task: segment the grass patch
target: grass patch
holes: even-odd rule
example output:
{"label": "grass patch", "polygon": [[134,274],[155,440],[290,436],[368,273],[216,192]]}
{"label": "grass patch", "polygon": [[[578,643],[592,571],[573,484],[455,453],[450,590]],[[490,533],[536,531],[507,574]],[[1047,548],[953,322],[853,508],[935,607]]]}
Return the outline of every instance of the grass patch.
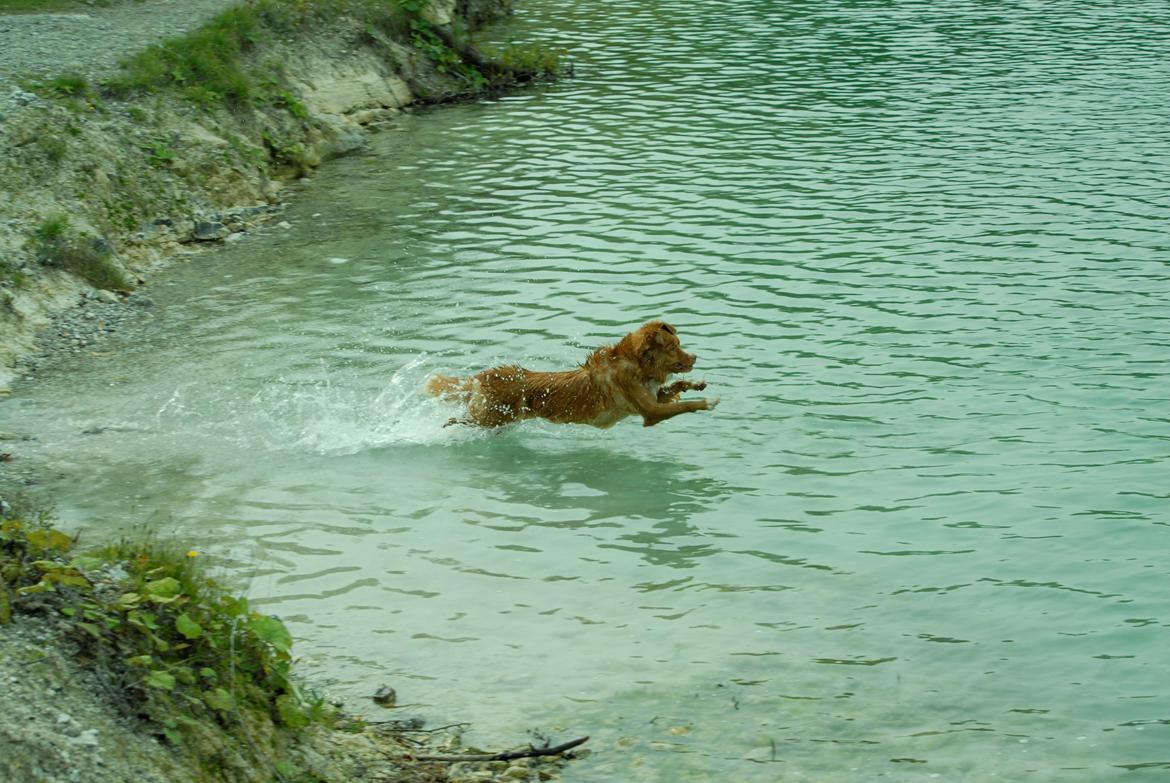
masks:
{"label": "grass patch", "polygon": [[299,117],[304,107],[288,92],[278,64],[250,62],[249,56],[267,39],[313,29],[328,20],[351,15],[379,28],[404,26],[402,0],[253,0],[247,4],[225,11],[197,30],[150,47],[121,62],[121,73],[108,81],[104,87],[116,96],[175,90],[192,102],[207,107],[216,105],[241,106],[249,102],[282,106]]}
{"label": "grass patch", "polygon": [[68,227],[69,221],[68,216],[61,214],[56,214],[44,219],[35,231],[35,238],[42,243],[54,242],[63,238]]}
{"label": "grass patch", "polygon": [[48,267],[63,269],[79,276],[95,287],[115,291],[131,291],[134,285],[114,261],[112,250],[104,239],[76,234],[70,230],[68,216],[58,213],[45,219],[36,229],[31,239],[32,248],[39,262]]}
{"label": "grass patch", "polygon": [[[76,0],[0,0],[0,13],[52,12],[77,10],[85,7],[83,3]],[[109,1],[96,3],[100,5],[108,5]]]}
{"label": "grass patch", "polygon": [[252,6],[242,6],[222,13],[203,27],[187,35],[152,46],[123,62],[121,74],[105,85],[117,96],[138,92],[152,92],[174,87],[195,103],[243,102],[252,97],[254,89],[252,81],[242,68],[243,55],[259,41],[257,10]]}
{"label": "grass patch", "polygon": [[83,97],[90,91],[89,83],[84,76],[77,74],[64,74],[53,79],[44,85],[46,90],[59,97]]}
{"label": "grass patch", "polygon": [[222,13],[195,31],[150,47],[121,63],[121,73],[105,83],[104,88],[117,97],[174,90],[192,102],[208,108],[220,105],[237,108],[250,104],[271,105],[287,109],[296,118],[304,120],[308,112],[288,87],[279,63],[257,61],[256,52],[266,41],[315,30],[332,20],[346,16],[359,20],[371,41],[383,36],[407,42],[434,63],[438,72],[462,78],[472,89],[482,89],[496,82],[525,81],[559,73],[559,57],[545,49],[521,46],[503,53],[512,63],[501,68],[483,61],[460,33],[457,42],[450,32],[438,29],[423,17],[423,0],[252,0],[247,4]]}

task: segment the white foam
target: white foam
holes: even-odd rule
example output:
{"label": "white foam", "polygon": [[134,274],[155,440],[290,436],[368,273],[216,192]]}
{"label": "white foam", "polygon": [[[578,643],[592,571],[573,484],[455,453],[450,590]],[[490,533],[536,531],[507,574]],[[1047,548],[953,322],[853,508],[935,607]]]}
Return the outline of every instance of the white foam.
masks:
{"label": "white foam", "polygon": [[375,448],[407,444],[448,444],[483,436],[479,432],[463,427],[445,427],[454,412],[451,407],[426,395],[422,388],[429,373],[425,368],[427,356],[420,356],[392,373],[379,390],[357,384],[337,384],[324,375],[320,382],[309,385],[292,385],[278,380],[268,384],[254,395],[243,418],[253,420],[240,428],[239,437],[249,439],[248,429],[261,438],[268,449],[326,454],[351,454]]}

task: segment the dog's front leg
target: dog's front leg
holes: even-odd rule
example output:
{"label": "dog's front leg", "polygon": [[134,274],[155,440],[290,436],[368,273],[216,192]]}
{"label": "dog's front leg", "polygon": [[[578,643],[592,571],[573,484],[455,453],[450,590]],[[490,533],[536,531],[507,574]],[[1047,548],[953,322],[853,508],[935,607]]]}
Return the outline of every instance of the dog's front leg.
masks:
{"label": "dog's front leg", "polygon": [[648,427],[683,413],[715,409],[721,400],[718,396],[710,399],[689,400],[662,404],[657,404],[651,409],[642,412],[644,426]]}
{"label": "dog's front leg", "polygon": [[643,418],[643,426],[651,426],[680,414],[705,410],[712,410],[719,404],[719,398],[676,401],[660,401],[661,393],[654,395],[647,389],[640,387],[627,392],[637,411]]}
{"label": "dog's front leg", "polygon": [[700,391],[706,388],[706,381],[693,382],[688,380],[679,380],[667,386],[660,388],[657,394],[657,401],[661,403],[666,403],[675,401],[681,393],[689,390]]}

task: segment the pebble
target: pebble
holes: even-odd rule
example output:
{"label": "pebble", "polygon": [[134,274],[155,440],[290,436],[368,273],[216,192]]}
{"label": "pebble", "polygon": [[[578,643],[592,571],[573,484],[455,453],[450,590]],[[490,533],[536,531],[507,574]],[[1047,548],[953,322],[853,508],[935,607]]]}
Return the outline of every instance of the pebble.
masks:
{"label": "pebble", "polygon": [[77,735],[72,737],[71,742],[76,745],[88,747],[97,747],[100,743],[97,730],[92,728],[80,731]]}

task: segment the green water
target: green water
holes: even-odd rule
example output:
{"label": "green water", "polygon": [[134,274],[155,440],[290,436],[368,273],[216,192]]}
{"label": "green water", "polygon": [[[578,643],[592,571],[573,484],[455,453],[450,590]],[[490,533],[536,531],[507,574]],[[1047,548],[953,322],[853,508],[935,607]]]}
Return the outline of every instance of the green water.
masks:
{"label": "green water", "polygon": [[[406,714],[475,722],[474,742],[520,741],[531,726],[564,738],[590,733],[593,755],[571,766],[567,781],[1155,780],[1170,776],[1170,613],[1167,609],[1170,437],[1170,7],[1158,2],[624,2],[528,0],[518,24],[528,36],[569,49],[577,77],[552,88],[405,118],[364,156],[334,163],[295,194],[286,231],[276,227],[173,270],[150,287],[149,332],[23,384],[0,407],[0,430],[35,433],[17,457],[54,468],[46,482],[66,523],[100,533],[139,523],[173,534],[234,577],[291,625],[307,670],[356,706],[382,682],[396,686]],[[629,420],[608,431],[530,422],[490,436],[441,427],[453,411],[419,394],[426,376],[517,361],[535,369],[566,368],[646,319],[671,320],[723,405],[646,429]]]}

